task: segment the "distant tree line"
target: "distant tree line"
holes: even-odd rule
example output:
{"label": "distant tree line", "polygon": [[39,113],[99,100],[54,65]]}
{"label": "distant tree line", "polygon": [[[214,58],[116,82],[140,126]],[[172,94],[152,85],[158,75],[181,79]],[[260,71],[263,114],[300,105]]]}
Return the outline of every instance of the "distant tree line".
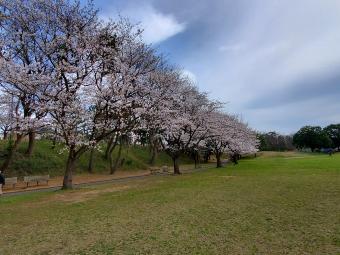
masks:
{"label": "distant tree line", "polygon": [[259,132],[258,137],[260,144],[259,149],[262,151],[285,151],[294,150],[295,148],[293,144],[293,136],[291,135],[282,135],[275,132],[269,132],[267,133],[260,133]]}
{"label": "distant tree line", "polygon": [[331,149],[340,150],[340,124],[332,124],[324,128],[317,126],[305,126],[300,129],[293,137],[293,144],[299,149],[310,149],[312,152],[317,151],[324,149]]}

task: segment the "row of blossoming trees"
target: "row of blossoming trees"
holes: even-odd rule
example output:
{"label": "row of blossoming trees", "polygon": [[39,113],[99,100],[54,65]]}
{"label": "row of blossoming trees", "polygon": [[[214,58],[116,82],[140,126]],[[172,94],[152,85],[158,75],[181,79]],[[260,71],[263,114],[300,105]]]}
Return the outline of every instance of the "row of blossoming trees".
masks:
{"label": "row of blossoming trees", "polygon": [[[1,168],[5,170],[11,162],[13,154],[24,137],[29,136],[28,154],[32,153],[36,133],[49,130],[64,144],[68,154],[63,184],[63,188],[72,188],[72,175],[76,162],[82,154],[89,150],[93,150],[105,142],[107,146],[106,153],[109,157],[117,144],[122,144],[122,138],[127,135],[145,133],[149,138],[150,144],[155,147],[161,145],[174,162],[174,174],[180,174],[178,160],[181,153],[196,152],[201,148],[209,147],[217,157],[217,166],[221,166],[221,156],[225,153],[237,155],[256,151],[257,142],[255,133],[238,119],[223,112],[221,103],[209,99],[205,93],[201,93],[181,71],[166,64],[163,58],[157,54],[151,46],[144,43],[141,38],[142,31],[122,18],[117,22],[104,22],[99,20],[97,13],[92,4],[82,5],[78,2],[63,0],[2,0],[0,18],[0,41],[1,45],[0,69],[2,120],[8,131],[15,132],[16,138]],[[111,168],[114,172],[114,164],[111,158]]]}

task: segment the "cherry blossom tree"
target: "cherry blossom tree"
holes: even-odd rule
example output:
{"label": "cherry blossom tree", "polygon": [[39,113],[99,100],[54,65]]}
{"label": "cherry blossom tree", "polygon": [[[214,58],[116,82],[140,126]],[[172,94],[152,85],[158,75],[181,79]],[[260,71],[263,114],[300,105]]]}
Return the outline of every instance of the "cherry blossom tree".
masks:
{"label": "cherry blossom tree", "polygon": [[110,163],[110,173],[113,174],[117,168],[118,157],[113,163],[112,156],[112,152],[118,142],[121,149],[122,141],[122,137],[129,136],[127,135],[139,126],[142,115],[145,115],[148,109],[147,105],[150,99],[156,94],[149,82],[149,76],[157,69],[161,62],[160,57],[157,56],[151,47],[143,43],[138,29],[125,20],[122,20],[115,25],[116,31],[117,44],[113,59],[111,59],[112,66],[106,78],[106,82],[102,83],[102,87],[97,85],[99,92],[96,99],[101,105],[106,104],[105,108],[109,109],[112,115],[110,119],[112,122],[109,130],[111,133],[107,149],[107,153]]}
{"label": "cherry blossom tree", "polygon": [[205,139],[206,147],[212,151],[216,158],[216,163],[217,168],[222,167],[222,163],[221,158],[226,151],[231,138],[234,127],[233,126],[233,121],[228,115],[221,112],[215,112],[210,115],[208,126],[209,124],[209,136]]}
{"label": "cherry blossom tree", "polygon": [[3,140],[7,140],[11,135],[12,131],[12,129],[11,129],[14,118],[15,102],[14,97],[9,97],[8,95],[2,94],[0,97],[0,110],[1,108],[0,117],[0,123],[1,127],[0,127],[3,134]]}
{"label": "cherry blossom tree", "polygon": [[[16,97],[19,104],[17,108],[16,117],[17,122],[16,126],[21,128],[15,128],[16,136],[16,144],[17,146],[25,135],[29,135],[29,142],[26,154],[31,155],[33,151],[36,129],[41,127],[43,123],[43,118],[46,114],[40,106],[40,91],[44,90],[49,82],[49,70],[42,60],[42,56],[41,51],[35,40],[36,35],[40,32],[40,28],[36,21],[35,12],[31,13],[30,9],[32,2],[22,1],[18,0],[10,1],[5,0],[0,2],[0,83],[3,93],[9,97]],[[7,164],[4,164],[2,169],[5,170]],[[15,150],[16,146],[11,148]]]}
{"label": "cherry blossom tree", "polygon": [[150,147],[151,154],[150,163],[151,165],[154,164],[157,155],[157,151],[161,149],[161,135],[164,130],[164,123],[168,122],[170,108],[172,102],[171,100],[174,90],[170,87],[180,80],[178,74],[177,70],[168,66],[164,63],[162,63],[155,71],[151,72],[148,78],[147,83],[150,92],[144,98],[144,106],[145,110],[142,116],[140,124],[137,133],[142,134],[147,137]]}
{"label": "cherry blossom tree", "polygon": [[[151,46],[144,43],[141,36],[142,30],[123,19],[116,22],[103,22],[98,19],[97,11],[91,2],[82,6],[78,1],[58,0],[1,0],[0,5],[0,84],[5,98],[13,98],[10,111],[13,117],[9,123],[5,123],[16,135],[16,141],[2,169],[7,167],[17,146],[25,135],[29,136],[28,155],[33,151],[34,134],[43,127],[54,130],[54,136],[65,145],[68,155],[62,188],[72,188],[74,170],[78,159],[85,152],[90,150],[89,170],[93,168],[93,157],[94,149],[100,146],[102,141],[107,141],[106,154],[110,163],[110,172],[113,174],[117,168],[119,157],[113,160],[112,152],[118,143],[121,149],[125,138],[142,130],[148,135],[153,152],[153,162],[160,143],[173,161],[175,174],[180,174],[178,161],[181,154],[197,151],[206,144],[213,146],[219,167],[221,154],[226,153],[234,155],[256,151],[256,137],[248,127],[236,118],[220,112],[221,103],[209,99],[206,93],[200,92],[182,72],[174,68],[170,68]],[[8,102],[2,101],[8,106]]]}
{"label": "cherry blossom tree", "polygon": [[238,159],[243,155],[256,153],[258,150],[259,142],[256,135],[256,132],[248,127],[248,125],[236,119],[235,124],[234,132],[232,133],[230,142],[228,145],[228,153],[230,156],[232,161],[236,164],[238,163]]}
{"label": "cherry blossom tree", "polygon": [[200,93],[195,86],[192,85],[192,82],[185,77],[179,72],[175,78],[175,80],[169,90],[169,107],[166,112],[167,118],[163,121],[162,144],[165,150],[172,159],[174,166],[174,174],[180,174],[179,165],[179,156],[191,150],[197,148],[203,141],[207,134],[206,123],[205,119],[208,114],[218,108],[220,103],[209,100],[206,93]]}
{"label": "cherry blossom tree", "polygon": [[76,161],[85,151],[98,145],[100,141],[114,134],[119,135],[123,132],[127,132],[129,126],[134,124],[143,111],[143,95],[149,91],[145,85],[145,76],[154,69],[158,62],[158,58],[153,54],[153,50],[140,40],[140,31],[136,30],[126,21],[106,24],[98,21],[96,17],[96,11],[90,4],[82,8],[78,3],[71,5],[65,0],[57,3],[49,2],[48,8],[41,9],[46,12],[50,9],[54,9],[57,14],[48,19],[48,37],[53,40],[44,43],[49,61],[54,68],[53,73],[54,81],[45,94],[51,124],[55,129],[57,134],[64,142],[68,150],[68,157],[63,184],[64,188],[72,188],[72,176]]}
{"label": "cherry blossom tree", "polygon": [[237,164],[238,157],[243,154],[256,153],[258,144],[256,133],[249,128],[246,124],[241,122],[237,117],[218,111],[211,113],[208,122],[209,129],[208,127],[209,133],[206,140],[205,139],[206,146],[212,150],[216,158],[216,164],[217,168],[222,167],[222,163],[221,158],[224,154],[228,154],[233,162]]}

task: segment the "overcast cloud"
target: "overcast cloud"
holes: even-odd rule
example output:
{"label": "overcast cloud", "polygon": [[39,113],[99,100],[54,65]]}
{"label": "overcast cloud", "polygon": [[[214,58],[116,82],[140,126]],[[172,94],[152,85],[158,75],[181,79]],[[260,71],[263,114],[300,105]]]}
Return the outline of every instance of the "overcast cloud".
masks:
{"label": "overcast cloud", "polygon": [[145,29],[145,41],[152,43],[161,51],[169,56],[170,61],[179,65],[185,69],[187,74],[195,79],[202,90],[210,92],[211,97],[227,102],[226,109],[231,112],[239,114],[253,127],[262,131],[274,130],[285,133],[292,133],[305,124],[326,125],[330,123],[340,123],[340,1],[336,0],[233,0],[197,1],[191,0],[130,0],[108,1],[96,0],[95,4],[99,7],[101,16],[105,18],[115,18],[118,13],[128,16],[134,22],[140,22]]}

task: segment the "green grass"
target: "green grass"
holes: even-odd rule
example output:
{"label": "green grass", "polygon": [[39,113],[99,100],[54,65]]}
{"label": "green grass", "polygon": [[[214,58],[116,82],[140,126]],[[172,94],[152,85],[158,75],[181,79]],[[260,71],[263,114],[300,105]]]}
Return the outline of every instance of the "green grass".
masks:
{"label": "green grass", "polygon": [[34,194],[17,197],[5,197],[0,199],[0,217],[1,221],[0,254],[171,254],[340,254],[340,155],[329,156],[323,155],[297,154],[296,155],[280,153],[280,155],[263,155],[254,159],[242,160],[239,165],[178,176],[156,177],[117,184],[109,184],[72,191],[64,191]]}
{"label": "green grass", "polygon": [[[45,140],[37,140],[33,155],[29,158],[25,153],[27,146],[27,140],[21,143],[15,156],[13,162],[6,173],[7,177],[16,176],[18,177],[26,175],[49,174],[52,176],[58,176],[63,175],[67,158],[67,153],[61,145],[59,145],[53,149],[51,141]],[[150,153],[148,147],[133,146],[125,147],[122,152],[122,158],[125,158],[124,164],[121,168],[121,170],[134,170],[147,169],[149,166]],[[103,156],[105,149],[105,145],[102,145],[101,151],[96,150],[94,157],[94,172],[99,173],[109,173],[109,163]],[[78,173],[86,172],[88,167],[89,152],[86,152],[79,160],[76,171]],[[160,152],[156,161],[156,165],[171,165],[171,158],[163,152]],[[0,164],[6,156],[7,141],[0,141]],[[193,162],[186,157],[182,157],[181,162],[186,164]],[[118,148],[112,153],[114,158],[117,154]]]}

